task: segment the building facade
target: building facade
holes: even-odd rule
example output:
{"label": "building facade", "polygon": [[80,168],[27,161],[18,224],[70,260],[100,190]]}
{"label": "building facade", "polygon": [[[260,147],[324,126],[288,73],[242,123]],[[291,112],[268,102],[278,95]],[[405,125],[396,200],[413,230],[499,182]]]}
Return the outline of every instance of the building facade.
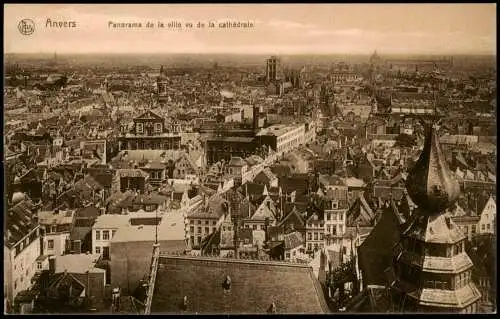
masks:
{"label": "building facade", "polygon": [[181,132],[173,130],[167,130],[164,118],[150,111],[148,111],[140,116],[133,119],[133,126],[130,131],[122,130],[122,135],[119,141],[119,150],[147,150],[154,149],[161,150],[180,149],[181,145]]}

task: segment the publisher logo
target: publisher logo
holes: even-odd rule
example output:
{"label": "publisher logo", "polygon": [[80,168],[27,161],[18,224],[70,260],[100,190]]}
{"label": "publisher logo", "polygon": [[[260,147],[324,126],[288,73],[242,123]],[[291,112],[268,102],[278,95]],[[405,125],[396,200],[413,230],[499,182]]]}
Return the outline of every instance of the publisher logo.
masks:
{"label": "publisher logo", "polygon": [[18,27],[19,32],[24,35],[30,35],[34,33],[35,29],[35,24],[33,20],[29,19],[24,19],[19,22]]}

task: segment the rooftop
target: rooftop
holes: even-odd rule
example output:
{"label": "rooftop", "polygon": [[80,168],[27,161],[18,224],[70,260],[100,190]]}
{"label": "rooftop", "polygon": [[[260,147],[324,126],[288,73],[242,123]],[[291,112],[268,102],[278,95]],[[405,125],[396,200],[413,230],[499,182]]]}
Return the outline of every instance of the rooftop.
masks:
{"label": "rooftop", "polygon": [[60,211],[56,210],[58,211],[42,211],[38,212],[38,217],[40,225],[41,224],[50,224],[52,225],[57,224],[61,225],[66,224],[71,224],[76,214],[76,211],[70,211],[72,210],[64,211]]}
{"label": "rooftop", "polygon": [[290,125],[280,124],[277,124],[270,126],[261,130],[255,135],[260,136],[270,135],[279,137],[299,127],[299,125]]}
{"label": "rooftop", "polygon": [[88,271],[95,272],[106,272],[103,269],[95,268],[95,266],[100,257],[100,254],[67,254],[69,255],[56,256],[55,267],[55,273],[61,273],[66,271],[69,273],[75,273],[82,274]]}
{"label": "rooftop", "polygon": [[111,215],[108,214],[99,216],[98,217],[93,227],[95,229],[119,228],[120,228],[129,224],[129,219],[131,218],[127,215],[121,215],[113,214]]}
{"label": "rooftop", "polygon": [[[164,256],[160,258],[151,310],[152,313],[183,313],[182,302],[186,295],[188,302],[186,313],[229,314],[265,314],[273,302],[278,313],[329,313],[319,282],[314,277],[311,268],[305,265],[286,263],[231,259],[227,259],[196,257],[176,257]],[[228,275],[231,281],[229,289],[225,288],[224,283]]]}
{"label": "rooftop", "polygon": [[[146,241],[154,242],[156,234],[156,226],[150,225],[127,225],[123,227],[120,227],[112,238],[112,242],[115,243],[131,242]],[[184,230],[184,217],[180,214],[168,214],[163,217],[157,228],[158,232],[158,241],[184,241],[185,237]]]}

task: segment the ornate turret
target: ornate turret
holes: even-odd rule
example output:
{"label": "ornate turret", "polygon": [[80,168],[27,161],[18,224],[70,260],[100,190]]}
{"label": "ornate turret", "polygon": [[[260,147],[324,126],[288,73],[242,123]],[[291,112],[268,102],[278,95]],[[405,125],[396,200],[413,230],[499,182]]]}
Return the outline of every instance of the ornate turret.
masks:
{"label": "ornate turret", "polygon": [[477,312],[477,304],[481,294],[471,279],[473,263],[465,251],[465,244],[466,238],[459,228],[448,215],[446,209],[454,205],[460,191],[459,186],[450,171],[441,152],[435,126],[429,123],[424,123],[426,127],[426,137],[424,147],[419,159],[409,174],[406,185],[411,198],[418,207],[414,212],[400,238],[400,243],[396,248],[393,264],[397,280],[390,286],[393,294],[395,310],[399,312],[449,312],[472,313]]}
{"label": "ornate turret", "polygon": [[409,173],[406,184],[409,194],[413,201],[419,206],[421,214],[429,215],[434,215],[439,214],[454,204],[458,197],[460,192],[459,184],[449,169],[444,157],[441,151],[437,134],[433,127],[429,124],[426,124],[426,137],[424,147],[419,159]]}

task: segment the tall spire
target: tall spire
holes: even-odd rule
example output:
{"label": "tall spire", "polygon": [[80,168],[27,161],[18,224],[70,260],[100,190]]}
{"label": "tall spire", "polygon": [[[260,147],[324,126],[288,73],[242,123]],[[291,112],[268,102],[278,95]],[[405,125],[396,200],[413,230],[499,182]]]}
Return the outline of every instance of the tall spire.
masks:
{"label": "tall spire", "polygon": [[451,207],[455,202],[459,196],[460,190],[459,184],[451,172],[447,164],[440,148],[439,139],[435,130],[435,125],[429,123],[425,123],[426,129],[426,137],[423,150],[418,160],[409,173],[406,184],[410,197],[420,209],[421,214],[426,215],[436,215],[444,212],[446,208]]}

